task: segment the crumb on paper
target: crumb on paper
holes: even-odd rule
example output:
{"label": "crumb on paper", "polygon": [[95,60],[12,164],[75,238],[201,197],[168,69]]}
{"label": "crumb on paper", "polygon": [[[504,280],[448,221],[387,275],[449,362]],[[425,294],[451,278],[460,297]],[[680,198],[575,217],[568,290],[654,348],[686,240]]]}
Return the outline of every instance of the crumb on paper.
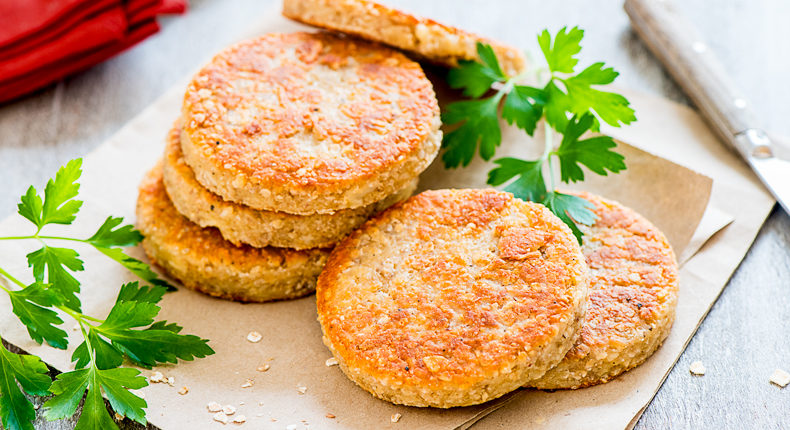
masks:
{"label": "crumb on paper", "polygon": [[255,331],[250,331],[247,336],[247,340],[252,343],[256,343],[259,342],[262,338],[262,336],[259,332]]}
{"label": "crumb on paper", "polygon": [[790,382],[790,373],[787,372],[781,369],[775,369],[770,378],[770,382],[782,388],[786,387]]}
{"label": "crumb on paper", "polygon": [[241,424],[246,422],[246,416],[242,415],[238,415],[231,421],[234,423]]}
{"label": "crumb on paper", "polygon": [[299,394],[305,394],[307,390],[307,387],[305,386],[297,386],[297,390]]}
{"label": "crumb on paper", "polygon": [[185,395],[189,392],[189,388],[187,386],[183,386],[179,389],[178,393],[181,395]]}
{"label": "crumb on paper", "polygon": [[328,413],[324,416],[326,416],[326,418],[333,419],[337,417],[334,414]]}
{"label": "crumb on paper", "polygon": [[249,388],[253,386],[254,385],[254,381],[250,379],[247,379],[241,386],[241,388]]}
{"label": "crumb on paper", "polygon": [[232,415],[236,412],[236,408],[234,406],[230,405],[226,405],[222,408],[222,412],[226,415]]}
{"label": "crumb on paper", "polygon": [[222,410],[222,405],[216,402],[211,402],[207,404],[207,410],[210,412],[218,412]]}
{"label": "crumb on paper", "polygon": [[298,425],[296,424],[290,424],[286,426],[286,430],[296,430],[298,427]]}
{"label": "crumb on paper", "polygon": [[325,361],[325,365],[328,367],[336,365],[338,365],[338,361],[336,358],[332,357],[330,358],[329,358]]}
{"label": "crumb on paper", "polygon": [[402,415],[399,413],[394,413],[390,418],[390,419],[392,423],[396,423],[401,419]]}
{"label": "crumb on paper", "polygon": [[173,386],[174,386],[175,380],[176,379],[172,376],[168,376],[170,377],[167,377],[167,381],[166,381],[168,385]]}
{"label": "crumb on paper", "polygon": [[257,371],[261,372],[265,372],[269,370],[270,369],[270,365],[269,364],[265,364],[260,366],[257,368]]}
{"label": "crumb on paper", "polygon": [[228,419],[227,415],[220,411],[220,412],[215,413],[213,416],[214,421],[215,421],[219,422],[223,424],[227,424],[228,423]]}
{"label": "crumb on paper", "polygon": [[694,375],[700,376],[704,375],[706,371],[705,367],[701,361],[695,361],[690,365],[689,369],[690,373]]}
{"label": "crumb on paper", "polygon": [[149,381],[152,383],[159,383],[165,380],[164,375],[159,371],[155,372],[149,376]]}
{"label": "crumb on paper", "polygon": [[239,404],[240,405],[242,406],[246,404],[245,403],[244,401],[240,401]]}
{"label": "crumb on paper", "polygon": [[264,404],[264,402],[263,401],[259,401],[258,404],[259,406],[263,406]]}

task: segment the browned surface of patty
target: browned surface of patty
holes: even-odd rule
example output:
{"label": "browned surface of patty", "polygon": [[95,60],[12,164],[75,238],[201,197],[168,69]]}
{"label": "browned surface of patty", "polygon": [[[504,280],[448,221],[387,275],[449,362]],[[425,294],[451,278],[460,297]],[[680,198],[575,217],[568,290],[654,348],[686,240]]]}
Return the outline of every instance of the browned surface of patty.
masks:
{"label": "browned surface of patty", "polygon": [[668,334],[674,319],[678,289],[678,267],[671,247],[663,234],[646,219],[631,209],[613,201],[588,193],[574,193],[594,203],[598,219],[590,228],[584,228],[584,243],[582,247],[591,275],[587,313],[577,341],[560,364],[530,386],[540,388],[579,388],[605,382],[643,362],[658,348]]}
{"label": "browned surface of patty", "polygon": [[519,49],[425,18],[419,17],[369,0],[283,0],[283,14],[287,17],[314,26],[350,34],[373,41],[384,43],[411,53],[435,63],[452,67],[457,66],[459,60],[478,60],[476,42],[490,44],[498,58],[503,70],[511,76],[515,76],[525,68],[525,57]]}
{"label": "browned surface of patty", "polygon": [[193,171],[184,161],[180,141],[180,125],[173,127],[168,135],[163,166],[165,187],[172,203],[183,216],[202,227],[216,227],[225,239],[236,245],[248,244],[257,247],[271,246],[297,249],[297,250],[332,246],[364,222],[372,215],[410,196],[416,187],[418,182],[416,178],[405,188],[380,201],[359,208],[342,210],[331,214],[297,215],[280,212],[257,210],[226,200],[206,189],[195,179]]}
{"label": "browned surface of patty", "polygon": [[162,162],[147,174],[140,186],[137,204],[137,227],[144,236],[143,247],[150,259],[187,287],[214,296],[235,300],[256,302],[300,297],[313,292],[317,277],[323,266],[329,253],[329,249],[315,249],[300,251],[281,248],[256,248],[248,246],[236,246],[222,238],[215,228],[201,228],[178,213],[167,196],[162,179]]}
{"label": "browned surface of patty", "polygon": [[356,39],[321,32],[311,33],[269,34],[231,46],[220,53],[196,75],[188,86],[184,99],[182,144],[185,158],[202,185],[225,198],[254,208],[306,215],[362,206],[379,200],[403,188],[430,163],[438,151],[440,136],[439,108],[432,86],[417,63],[390,48]]}
{"label": "browned surface of patty", "polygon": [[480,403],[502,395],[535,378],[559,362],[571,346],[584,312],[588,277],[579,246],[567,226],[543,206],[515,199],[512,194],[490,190],[428,190],[374,217],[336,247],[318,281],[317,294],[318,315],[324,332],[324,340],[351,379],[378,397],[394,402],[418,406],[450,407]]}

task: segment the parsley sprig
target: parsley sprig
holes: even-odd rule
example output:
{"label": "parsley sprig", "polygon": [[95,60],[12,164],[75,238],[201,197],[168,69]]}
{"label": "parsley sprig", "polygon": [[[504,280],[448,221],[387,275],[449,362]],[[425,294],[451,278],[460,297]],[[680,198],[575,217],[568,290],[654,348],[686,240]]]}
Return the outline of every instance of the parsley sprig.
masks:
{"label": "parsley sprig", "polygon": [[[126,254],[122,248],[137,245],[143,236],[119,217],[108,217],[91,237],[85,238],[43,235],[42,230],[49,224],[72,224],[83,203],[78,199],[81,159],[75,159],[64,165],[46,185],[43,198],[32,185],[21,198],[17,212],[36,227],[32,235],[0,237],[0,241],[9,240],[37,240],[42,247],[26,256],[32,271],[32,282],[27,285],[0,266],[0,288],[8,294],[13,312],[26,327],[32,340],[65,350],[68,345],[67,333],[61,328],[64,314],[76,321],[83,339],[71,356],[76,370],[59,374],[54,382],[49,378],[47,367],[38,357],[12,353],[0,345],[0,415],[4,428],[11,430],[32,430],[36,411],[23,392],[36,396],[54,395],[44,405],[44,415],[49,421],[73,416],[81,400],[85,398],[76,429],[118,429],[105,406],[103,394],[117,414],[145,424],[146,401],[131,391],[149,385],[138,369],[121,367],[125,360],[140,367],[149,368],[158,364],[205,357],[214,353],[205,340],[195,335],[180,334],[182,328],[176,324],[154,320],[161,309],[157,304],[172,286],[158,277],[147,264]],[[147,284],[142,286],[136,281],[122,285],[114,305],[103,319],[81,313],[80,283],[73,274],[85,269],[76,249],[52,246],[52,242],[74,242],[91,247],[127,268]]]}
{"label": "parsley sprig", "polygon": [[[612,83],[619,73],[599,61],[575,73],[584,32],[576,27],[568,30],[566,26],[553,37],[546,29],[537,38],[547,65],[546,69],[509,76],[503,72],[491,47],[478,42],[477,50],[480,61],[464,61],[448,73],[447,81],[452,88],[461,89],[463,94],[471,99],[448,104],[442,114],[443,123],[457,126],[444,136],[442,159],[446,168],[466,167],[477,153],[486,161],[491,160],[501,142],[500,117],[533,136],[542,119],[545,133],[544,152],[536,161],[505,157],[493,161],[498,166],[489,172],[488,183],[495,186],[506,184],[505,189],[519,198],[544,204],[570,227],[577,239],[581,242],[582,234],[576,223],[590,225],[596,220],[591,203],[579,197],[558,192],[555,185],[556,168],[563,183],[582,181],[585,174],[582,166],[599,175],[619,172],[625,169],[624,157],[612,150],[616,145],[612,138],[604,135],[582,138],[587,132],[599,132],[601,121],[615,127],[634,122],[636,117],[626,98],[618,94],[601,90],[595,87]],[[537,86],[522,84],[532,74],[544,83]],[[554,144],[554,131],[563,136],[558,146]]]}

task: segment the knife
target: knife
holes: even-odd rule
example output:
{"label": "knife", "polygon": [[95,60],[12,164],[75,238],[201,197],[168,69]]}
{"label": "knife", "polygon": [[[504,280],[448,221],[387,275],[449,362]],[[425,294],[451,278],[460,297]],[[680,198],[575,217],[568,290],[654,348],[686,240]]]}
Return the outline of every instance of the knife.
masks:
{"label": "knife", "polygon": [[745,98],[741,96],[714,55],[694,27],[676,11],[669,0],[625,0],[624,8],[631,20],[633,28],[698,108],[714,131],[727,143],[739,153],[788,214],[790,214],[790,161],[779,158],[776,154],[775,145],[761,127],[760,123]]}

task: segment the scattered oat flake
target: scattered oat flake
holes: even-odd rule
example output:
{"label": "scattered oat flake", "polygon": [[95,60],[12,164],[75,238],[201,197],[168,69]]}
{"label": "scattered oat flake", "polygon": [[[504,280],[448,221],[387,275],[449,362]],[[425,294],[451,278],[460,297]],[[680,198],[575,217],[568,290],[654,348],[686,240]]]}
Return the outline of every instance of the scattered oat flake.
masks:
{"label": "scattered oat flake", "polygon": [[246,422],[246,416],[242,415],[238,415],[231,421],[234,423],[241,424],[245,422]]}
{"label": "scattered oat flake", "polygon": [[307,389],[307,387],[305,386],[297,386],[297,390],[299,393],[300,394],[305,394]]}
{"label": "scattered oat flake", "polygon": [[223,424],[227,424],[228,422],[228,418],[226,414],[220,411],[213,415],[214,420]]}
{"label": "scattered oat flake", "polygon": [[296,424],[290,424],[286,426],[286,430],[296,430],[298,427],[298,425]]}
{"label": "scattered oat flake", "polygon": [[265,414],[261,413],[257,413],[256,415],[257,417],[261,417]]}
{"label": "scattered oat flake", "polygon": [[336,358],[332,357],[325,361],[325,365],[329,367],[330,366],[338,365],[338,361]]}
{"label": "scattered oat flake", "polygon": [[222,410],[222,405],[216,402],[211,402],[207,404],[207,408],[209,412],[218,412]]}
{"label": "scattered oat flake", "polygon": [[252,343],[256,343],[259,342],[262,338],[262,336],[259,332],[255,331],[250,331],[247,336],[247,340]]}
{"label": "scattered oat flake", "polygon": [[153,383],[159,383],[163,381],[164,380],[164,376],[161,372],[157,371],[156,371],[149,377],[149,381]]}
{"label": "scattered oat flake", "polygon": [[690,373],[696,375],[701,376],[705,374],[706,370],[702,362],[700,361],[695,361],[690,365],[689,369]]}
{"label": "scattered oat flake", "polygon": [[268,371],[270,369],[270,365],[269,364],[265,364],[260,366],[257,368],[257,371],[262,372]]}
{"label": "scattered oat flake", "polygon": [[790,373],[787,372],[781,369],[775,369],[770,378],[770,382],[782,388],[786,387],[790,382]]}
{"label": "scattered oat flake", "polygon": [[259,401],[258,404],[259,406],[263,406],[264,404],[264,402],[263,401]]}
{"label": "scattered oat flake", "polygon": [[391,421],[392,423],[396,423],[400,420],[402,416],[400,413],[396,413],[391,416]]}
{"label": "scattered oat flake", "polygon": [[234,406],[230,405],[227,405],[222,408],[222,412],[227,415],[232,415],[236,412],[236,408]]}
{"label": "scattered oat flake", "polygon": [[172,376],[168,377],[167,378],[167,384],[171,386],[174,386],[175,380],[176,379]]}
{"label": "scattered oat flake", "polygon": [[254,382],[253,380],[249,379],[247,379],[241,386],[241,388],[249,388],[253,386]]}
{"label": "scattered oat flake", "polygon": [[337,417],[334,414],[328,413],[324,416],[326,416],[326,418],[333,419]]}
{"label": "scattered oat flake", "polygon": [[181,395],[185,395],[189,392],[189,388],[187,386],[183,386],[179,389],[178,393]]}
{"label": "scattered oat flake", "polygon": [[239,404],[243,406],[244,404],[245,406],[245,402],[244,401],[240,401]]}

